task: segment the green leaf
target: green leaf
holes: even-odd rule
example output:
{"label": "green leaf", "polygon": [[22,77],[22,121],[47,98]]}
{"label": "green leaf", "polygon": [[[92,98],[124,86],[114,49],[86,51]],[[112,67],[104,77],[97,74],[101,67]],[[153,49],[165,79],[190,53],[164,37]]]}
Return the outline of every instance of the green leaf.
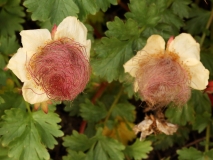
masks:
{"label": "green leaf", "polygon": [[88,94],[82,94],[80,95],[75,99],[71,102],[70,101],[66,102],[63,103],[67,106],[63,109],[67,112],[69,112],[70,117],[71,116],[75,116],[75,115],[79,116],[80,114],[80,104],[86,102],[84,101],[88,98]]}
{"label": "green leaf", "polygon": [[117,116],[118,116],[123,118],[129,122],[133,122],[135,120],[135,116],[134,113],[135,107],[131,104],[127,102],[125,103],[119,103],[114,107],[112,111],[112,116],[114,120]]}
{"label": "green leaf", "polygon": [[68,155],[64,157],[63,156],[63,160],[86,160],[85,157],[86,159],[86,155],[82,152],[78,152],[70,150],[68,150]]}
{"label": "green leaf", "polygon": [[[7,79],[7,77],[6,74],[4,70],[1,70],[3,68],[3,66],[1,66],[1,64],[0,64],[0,85],[5,85],[6,84],[6,79]],[[0,55],[0,62],[1,62],[1,55]],[[4,65],[4,62],[1,63]],[[4,66],[4,67],[6,67]]]}
{"label": "green leaf", "polygon": [[36,20],[45,21],[49,19],[49,17],[52,24],[56,24],[58,25],[62,20],[68,16],[76,16],[77,18],[77,13],[79,12],[79,8],[78,7],[74,2],[73,0],[44,0],[27,0],[24,2],[24,6],[27,7],[27,11],[30,12],[32,12],[32,20]]}
{"label": "green leaf", "polygon": [[134,143],[134,144],[131,145],[126,147],[124,151],[125,155],[126,155],[131,158],[134,158],[136,160],[140,160],[148,157],[148,155],[147,155],[153,148],[151,146],[151,142],[149,141],[139,141],[137,138],[135,142]]}
{"label": "green leaf", "polygon": [[193,124],[193,130],[198,130],[198,133],[201,133],[208,125],[211,121],[211,114],[206,112],[205,113],[196,115],[195,122]]}
{"label": "green leaf", "polygon": [[105,116],[106,118],[107,112],[107,111],[103,103],[100,103],[100,102],[95,105],[93,104],[92,103],[89,99],[86,99],[85,103],[80,104],[80,114],[83,118],[85,120],[91,122],[97,122],[104,118]]}
{"label": "green leaf", "polygon": [[211,150],[205,153],[204,151],[202,154],[202,152],[192,147],[188,148],[184,148],[180,150],[177,151],[177,152],[179,156],[179,158],[178,156],[179,160],[211,160],[213,155],[213,150]]}
{"label": "green leaf", "polygon": [[167,109],[165,114],[167,118],[168,118],[171,123],[178,124],[184,126],[182,125],[186,125],[187,122],[193,122],[194,120],[194,109],[193,107],[186,104],[182,107],[175,107],[171,106]]}
{"label": "green leaf", "polygon": [[122,144],[115,140],[111,138],[106,137],[101,134],[102,130],[99,130],[97,133],[96,137],[93,138],[97,139],[95,148],[94,149],[94,160],[112,160],[123,160],[124,158],[124,154],[122,153],[122,149],[123,151],[125,147]]}
{"label": "green leaf", "polygon": [[36,111],[38,112],[34,112],[32,116],[34,121],[35,126],[38,131],[39,134],[41,138],[41,140],[48,148],[53,149],[54,147],[54,145],[58,144],[54,137],[59,137],[63,136],[63,132],[59,130],[60,128],[60,126],[56,124],[59,123],[61,120],[58,115],[54,113],[49,111],[48,114],[46,114],[42,111]]}
{"label": "green leaf", "polygon": [[184,29],[188,32],[192,34],[198,34],[203,33],[204,30],[208,20],[210,16],[210,11],[202,9],[195,5],[192,5],[192,8],[190,12],[190,17],[189,15],[190,20],[187,21],[185,26]]}
{"label": "green leaf", "polygon": [[77,131],[73,130],[73,132],[71,136],[67,136],[63,138],[64,142],[63,141],[63,146],[64,146],[72,150],[77,151],[85,151],[89,149],[91,147],[92,143],[91,139],[89,139],[86,135],[82,134],[79,134]]}
{"label": "green leaf", "polygon": [[12,160],[8,155],[8,148],[4,147],[1,145],[1,140],[0,143],[0,159],[3,160]]}
{"label": "green leaf", "polygon": [[[160,19],[159,10],[159,6],[158,6],[154,3],[149,2],[146,0],[140,1],[142,0],[130,0],[129,8],[131,12],[126,13],[125,15],[127,18],[131,18],[139,23],[139,26],[144,27],[151,26],[155,26],[158,22]],[[162,4],[165,4],[163,1]]]}
{"label": "green leaf", "polygon": [[97,6],[105,12],[110,6],[110,4],[117,5],[117,0],[96,0]]}
{"label": "green leaf", "polygon": [[213,57],[212,48],[210,48],[210,50],[205,51],[207,52],[201,52],[200,57],[201,57],[201,61],[205,67],[206,68],[210,71],[210,79],[213,79],[213,65],[212,61]]}
{"label": "green leaf", "polygon": [[4,99],[0,96],[0,104],[5,103]]}
{"label": "green leaf", "polygon": [[199,151],[196,149],[192,147],[188,148],[184,148],[180,150],[177,151],[177,152],[179,156],[179,158],[178,156],[179,160],[193,160],[191,159],[196,160],[202,160],[203,155],[201,151]]}
{"label": "green leaf", "polygon": [[24,18],[25,15],[23,11],[24,8],[23,7],[18,4],[20,4],[20,0],[8,0],[2,7],[0,11],[0,23],[1,21],[0,30],[0,35],[3,36],[14,36],[15,32],[15,31],[19,31],[23,29],[22,25],[20,24],[24,22],[23,16]]}
{"label": "green leaf", "polygon": [[188,105],[192,106],[192,108],[193,106],[197,114],[203,113],[206,112],[211,113],[211,103],[206,93],[204,93],[201,91],[197,90],[193,90],[192,93],[190,100],[188,101]]}
{"label": "green leaf", "polygon": [[128,19],[125,23],[120,19],[117,17],[116,16],[113,22],[109,22],[108,21],[107,26],[109,30],[107,30],[105,34],[109,37],[115,37],[119,39],[120,40],[126,40],[131,39],[131,38],[140,34],[139,32],[138,25],[134,20],[130,19]]}
{"label": "green leaf", "polygon": [[0,39],[0,53],[5,55],[14,54],[17,50],[19,47],[19,45],[16,39],[16,37],[17,36],[13,35],[9,37],[5,37],[1,36]]}
{"label": "green leaf", "polygon": [[98,54],[95,58],[93,62],[92,61],[92,66],[95,74],[100,76],[101,77],[105,78],[108,82],[112,82],[114,80],[122,80],[122,79],[124,75],[124,71],[123,64],[133,56],[134,51],[132,50],[132,46],[133,40],[125,41],[121,41],[116,38],[102,38],[101,43],[97,44],[96,51]]}
{"label": "green leaf", "polygon": [[17,108],[25,109],[26,108],[26,104],[23,98],[24,97],[19,94],[11,92],[6,92],[2,95],[0,96],[4,99],[4,103],[1,103],[0,106],[0,119],[1,121],[1,116],[4,115],[4,111],[8,109],[16,107]]}
{"label": "green leaf", "polygon": [[[2,117],[3,121],[0,126],[0,135],[2,135],[2,146],[8,146],[9,150],[8,156],[13,157],[18,159],[25,160],[32,160],[49,159],[49,155],[43,143],[49,147],[53,148],[51,145],[56,144],[54,139],[51,135],[57,136],[61,136],[64,134],[57,129],[59,128],[56,123],[60,121],[60,120],[56,114],[52,113],[45,114],[41,111],[36,112],[29,114],[25,110],[19,109],[13,109],[5,111],[5,115]],[[49,142],[49,140],[53,140],[53,142]],[[43,139],[46,138],[46,140]]]}
{"label": "green leaf", "polygon": [[[90,159],[97,160],[122,160],[124,159],[124,154],[122,153],[122,149],[123,151],[125,147],[122,144],[115,140],[104,136],[102,134],[102,129],[98,129],[98,130],[95,136],[89,139],[85,135],[77,133],[76,131],[73,131],[73,135],[65,137],[63,145],[71,150],[76,151],[78,152],[78,154],[81,154],[80,150],[81,151],[85,152],[86,156],[85,160],[92,160]],[[79,155],[75,152],[77,158]]]}
{"label": "green leaf", "polygon": [[179,16],[181,18],[187,18],[189,17],[189,13],[190,9],[189,5],[191,2],[191,0],[173,0],[173,2],[171,8],[175,14]]}

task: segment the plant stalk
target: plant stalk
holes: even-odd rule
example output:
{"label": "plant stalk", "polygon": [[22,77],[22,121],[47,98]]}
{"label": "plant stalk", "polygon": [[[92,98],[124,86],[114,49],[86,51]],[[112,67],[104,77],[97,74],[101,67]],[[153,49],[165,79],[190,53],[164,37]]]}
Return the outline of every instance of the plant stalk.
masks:
{"label": "plant stalk", "polygon": [[209,151],[209,147],[210,133],[210,124],[209,124],[206,129],[206,139],[205,148],[205,152]]}
{"label": "plant stalk", "polygon": [[119,100],[122,94],[123,90],[123,88],[121,88],[118,93],[111,106],[110,107],[110,108],[106,117],[104,121],[104,123],[105,125],[110,116],[112,112],[114,107],[115,107]]}
{"label": "plant stalk", "polygon": [[[205,28],[207,30],[208,30],[212,22],[213,18],[213,7],[211,11],[210,17]],[[201,38],[200,42],[200,46],[201,48],[203,44],[206,36],[206,32],[204,31]]]}

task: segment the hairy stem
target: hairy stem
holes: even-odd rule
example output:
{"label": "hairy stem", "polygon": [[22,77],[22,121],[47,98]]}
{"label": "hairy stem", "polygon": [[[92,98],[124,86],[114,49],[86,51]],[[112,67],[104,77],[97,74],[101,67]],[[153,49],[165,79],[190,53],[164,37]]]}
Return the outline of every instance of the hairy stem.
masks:
{"label": "hairy stem", "polygon": [[123,88],[121,88],[118,93],[113,102],[110,108],[106,117],[104,121],[104,123],[105,125],[110,116],[112,112],[114,107],[115,107],[119,100],[122,94],[123,90]]}
{"label": "hairy stem", "polygon": [[[211,11],[210,17],[205,28],[207,30],[208,30],[212,22],[213,18],[213,7]],[[203,44],[206,36],[206,32],[204,31],[201,38],[200,42],[200,46],[201,48]]]}

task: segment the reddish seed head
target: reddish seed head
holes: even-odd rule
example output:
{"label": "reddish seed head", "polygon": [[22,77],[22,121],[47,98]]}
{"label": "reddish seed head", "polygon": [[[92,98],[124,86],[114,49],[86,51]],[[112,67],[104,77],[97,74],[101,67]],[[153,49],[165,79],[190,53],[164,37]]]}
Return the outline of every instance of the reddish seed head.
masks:
{"label": "reddish seed head", "polygon": [[153,110],[157,109],[157,108],[166,106],[171,102],[178,106],[182,105],[186,103],[190,97],[191,91],[189,85],[190,80],[190,76],[186,68],[181,64],[180,64],[178,55],[171,53],[160,53],[153,55],[147,55],[147,58],[142,59],[139,63],[140,63],[140,67],[136,74],[136,80],[139,86],[139,91],[144,101],[146,101]]}
{"label": "reddish seed head", "polygon": [[89,80],[90,72],[90,68],[88,58],[86,54],[85,48],[78,43],[68,38],[64,38],[59,40],[51,42],[44,47],[37,53],[32,56],[27,66],[27,70],[28,70],[35,83],[43,89],[50,99],[59,100],[73,100],[77,95],[83,91],[86,85]]}

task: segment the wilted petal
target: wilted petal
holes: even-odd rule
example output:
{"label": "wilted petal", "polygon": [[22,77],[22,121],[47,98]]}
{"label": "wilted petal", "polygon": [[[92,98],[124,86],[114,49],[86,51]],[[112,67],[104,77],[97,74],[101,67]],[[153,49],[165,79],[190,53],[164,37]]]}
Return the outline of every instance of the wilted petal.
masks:
{"label": "wilted petal", "polygon": [[23,86],[22,90],[23,94],[23,96],[25,100],[26,101],[32,104],[43,102],[49,100],[49,99],[46,94],[39,86],[35,86],[35,82],[34,84],[33,80],[28,80],[30,81],[26,81]]}
{"label": "wilted petal", "polygon": [[165,122],[164,123],[160,122],[157,120],[156,121],[156,122],[158,130],[162,132],[167,135],[171,135],[175,133],[177,131],[178,127],[178,126],[171,123]]}
{"label": "wilted petal", "polygon": [[[46,42],[51,40],[51,36],[50,32],[46,29],[38,29],[34,30],[25,30],[20,32],[23,48],[27,50],[27,51],[31,51],[36,52],[38,48],[39,47],[44,46]],[[30,58],[29,56],[28,58]]]}

